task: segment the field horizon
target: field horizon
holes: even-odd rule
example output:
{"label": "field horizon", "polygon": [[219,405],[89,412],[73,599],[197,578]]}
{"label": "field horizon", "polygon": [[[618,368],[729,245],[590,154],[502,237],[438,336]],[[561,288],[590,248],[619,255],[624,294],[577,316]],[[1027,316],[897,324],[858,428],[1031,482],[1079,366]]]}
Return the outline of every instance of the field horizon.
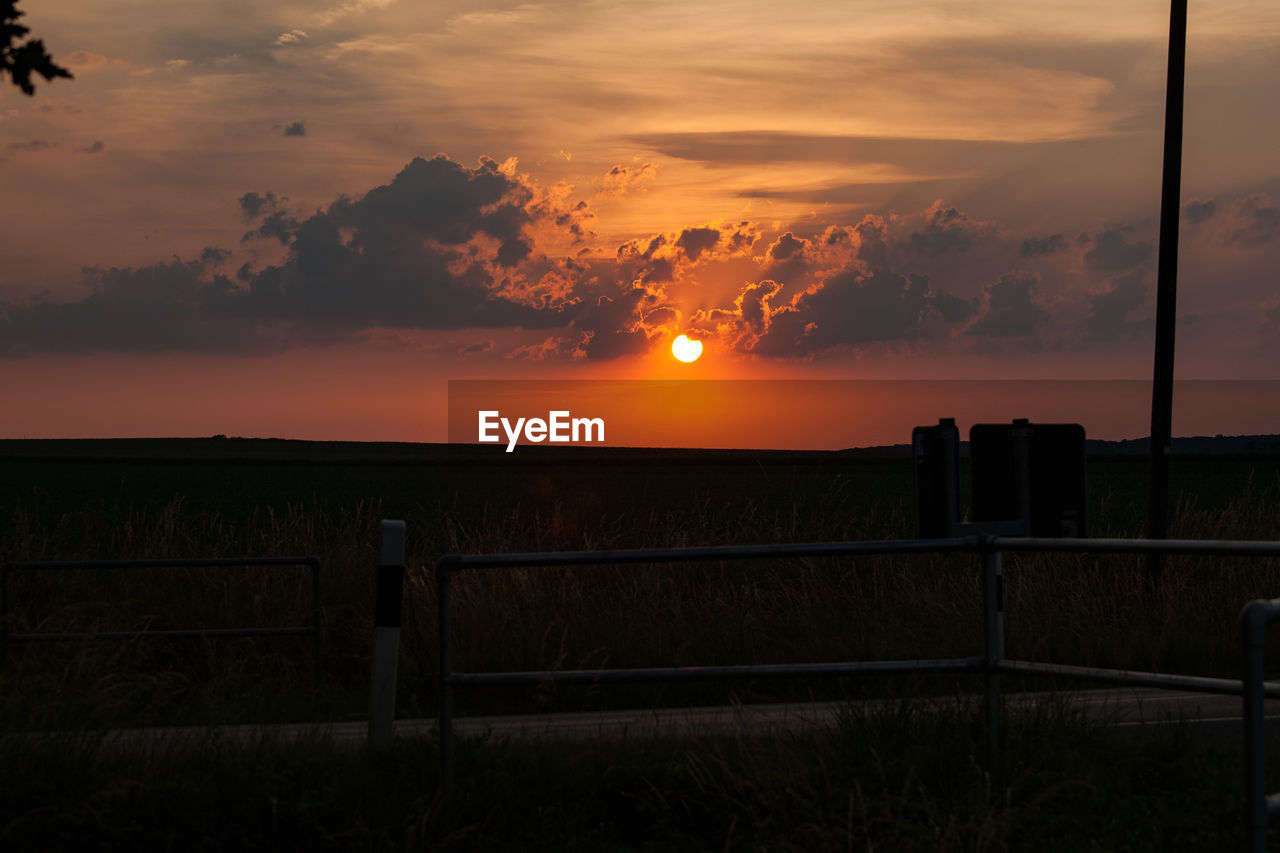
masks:
{"label": "field horizon", "polygon": [[[598,459],[614,454],[682,458],[697,454],[727,459],[735,455],[751,454],[778,461],[801,461],[838,455],[883,458],[910,455],[910,443],[856,446],[832,450],[731,447],[681,447],[601,445],[561,447],[521,444],[518,453],[504,454],[505,447],[470,443],[323,440],[217,435],[206,436],[39,438],[0,438],[0,459],[138,459],[176,459],[196,461],[206,457],[216,461],[287,461],[291,458],[304,458],[310,461],[407,461],[453,463],[501,458],[514,463],[536,456],[557,461],[574,457]],[[1280,452],[1280,433],[1231,434],[1174,436],[1171,447],[1175,454],[1243,454]],[[1086,452],[1091,455],[1145,454],[1150,443],[1147,436],[1115,440],[1086,438]],[[968,439],[961,437],[961,454],[968,453]]]}

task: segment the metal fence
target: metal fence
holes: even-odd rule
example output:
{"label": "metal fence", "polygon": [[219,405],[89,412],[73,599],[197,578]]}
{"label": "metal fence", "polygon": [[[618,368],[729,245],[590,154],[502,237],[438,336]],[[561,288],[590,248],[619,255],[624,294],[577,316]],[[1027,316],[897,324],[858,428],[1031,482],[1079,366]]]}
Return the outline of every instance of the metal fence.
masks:
{"label": "metal fence", "polygon": [[[1268,822],[1280,814],[1280,795],[1265,794],[1263,697],[1280,698],[1280,684],[1263,681],[1262,646],[1267,623],[1280,620],[1280,600],[1251,602],[1240,614],[1247,672],[1244,681],[1163,673],[1131,671],[1006,659],[1004,653],[1002,554],[1006,552],[1280,557],[1280,542],[1236,541],[1046,538],[971,536],[945,539],[535,553],[444,556],[436,565],[440,665],[438,675],[441,786],[446,794],[453,786],[453,691],[458,688],[513,687],[553,683],[601,684],[748,678],[850,676],[880,674],[968,672],[984,676],[984,714],[987,761],[992,767],[998,762],[1001,674],[1070,677],[1157,688],[1243,696],[1247,826],[1250,850],[1265,850]],[[948,659],[587,670],[466,673],[453,671],[451,581],[460,570],[724,561],[962,552],[978,554],[982,565],[983,655],[975,657]]]}
{"label": "metal fence", "polygon": [[[316,556],[300,557],[258,558],[236,559],[232,558],[27,562],[13,562],[0,565],[0,667],[7,661],[9,643],[175,638],[228,638],[258,636],[312,636],[315,668],[314,685],[318,696],[321,686],[322,621],[320,593],[321,562]],[[313,622],[308,626],[196,629],[175,629],[128,631],[29,633],[11,633],[10,628],[10,574],[21,571],[63,571],[68,570],[131,569],[290,567],[307,566],[311,573]]]}

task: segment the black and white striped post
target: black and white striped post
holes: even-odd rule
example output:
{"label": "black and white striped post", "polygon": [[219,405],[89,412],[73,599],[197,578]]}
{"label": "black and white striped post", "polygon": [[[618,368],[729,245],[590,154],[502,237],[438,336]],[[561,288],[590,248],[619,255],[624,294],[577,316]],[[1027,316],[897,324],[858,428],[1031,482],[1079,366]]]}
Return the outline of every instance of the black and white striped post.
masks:
{"label": "black and white striped post", "polygon": [[380,532],[380,553],[376,581],[374,643],[373,647],[368,746],[372,749],[385,749],[393,741],[399,645],[405,568],[405,548],[406,526],[404,521],[382,520]]}

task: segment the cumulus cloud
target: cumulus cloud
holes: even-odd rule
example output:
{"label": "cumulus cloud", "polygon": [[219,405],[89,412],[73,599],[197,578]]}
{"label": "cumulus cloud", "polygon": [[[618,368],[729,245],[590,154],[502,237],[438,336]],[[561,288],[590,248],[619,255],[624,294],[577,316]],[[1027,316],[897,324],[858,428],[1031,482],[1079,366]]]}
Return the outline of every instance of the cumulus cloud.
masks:
{"label": "cumulus cloud", "polygon": [[1021,257],[1027,258],[1052,254],[1066,249],[1070,246],[1062,233],[1044,237],[1027,237],[1022,241],[1019,252]]}
{"label": "cumulus cloud", "polygon": [[762,272],[767,275],[785,281],[792,281],[807,273],[814,260],[813,256],[814,248],[809,240],[797,237],[792,231],[786,231],[768,246],[763,259]]}
{"label": "cumulus cloud", "polygon": [[1130,338],[1149,331],[1153,324],[1153,318],[1133,319],[1133,315],[1148,303],[1149,293],[1145,270],[1133,270],[1112,280],[1107,288],[1092,295],[1089,302],[1089,314],[1085,322],[1085,327],[1088,337],[1095,340],[1112,340]]}
{"label": "cumulus cloud", "polygon": [[427,329],[520,327],[545,328],[567,325],[564,306],[539,297],[537,280],[518,297],[499,293],[501,281],[532,251],[526,232],[535,219],[553,216],[530,186],[486,157],[471,169],[440,156],[411,161],[392,181],[355,200],[343,197],[304,219],[288,217],[279,198],[270,193],[244,193],[239,202],[246,220],[260,222],[256,234],[277,237],[288,247],[285,262],[258,270],[243,264],[232,280],[219,269],[229,258],[223,250],[209,249],[196,262],[173,261],[144,267],[89,269],[84,273],[93,293],[80,301],[58,303],[39,298],[3,307],[5,324],[0,331],[0,352],[124,350],[131,351],[187,350],[255,353],[299,344],[357,338],[376,327]]}
{"label": "cumulus cloud", "polygon": [[262,215],[279,210],[282,204],[288,198],[279,198],[270,192],[263,193],[247,192],[237,200],[246,221],[252,221]]}
{"label": "cumulus cloud", "polygon": [[984,287],[982,302],[977,319],[966,331],[967,335],[997,338],[1020,337],[1034,335],[1047,320],[1049,315],[1036,301],[1039,278],[1033,275],[1022,273],[1009,273]]}
{"label": "cumulus cloud", "polygon": [[1193,200],[1183,205],[1182,214],[1184,221],[1191,225],[1198,225],[1212,218],[1217,211],[1217,204],[1213,199],[1207,200]]}
{"label": "cumulus cloud", "polygon": [[1257,328],[1260,348],[1266,353],[1280,355],[1280,301],[1263,308],[1264,323]]}
{"label": "cumulus cloud", "polygon": [[262,335],[260,326],[228,309],[237,289],[217,268],[226,256],[220,249],[206,249],[196,261],[184,262],[177,259],[140,268],[86,268],[83,273],[92,294],[77,302],[59,303],[40,297],[15,305],[0,306],[0,353],[11,356],[43,352],[87,352],[105,350],[148,353],[170,350],[254,354],[284,349],[291,344],[286,334]]}
{"label": "cumulus cloud", "polygon": [[[656,177],[658,166],[650,161],[637,166],[614,165],[601,180],[597,195],[601,197],[619,197],[634,192],[643,192],[646,185]],[[566,160],[571,160],[571,155],[565,154]]]}
{"label": "cumulus cloud", "polygon": [[1233,200],[1222,212],[1222,221],[1218,232],[1223,242],[1227,245],[1239,248],[1255,248],[1275,241],[1280,235],[1280,208],[1268,194],[1258,193]]}
{"label": "cumulus cloud", "polygon": [[876,216],[866,216],[854,226],[832,225],[812,238],[797,237],[793,231],[785,231],[769,245],[760,261],[763,275],[791,284],[814,281],[844,269],[857,268],[865,272],[888,265],[889,241],[884,220]]}
{"label": "cumulus cloud", "polygon": [[274,43],[276,46],[285,46],[299,44],[309,38],[308,34],[302,29],[295,28],[278,36]]}
{"label": "cumulus cloud", "polygon": [[1145,242],[1129,242],[1125,235],[1131,229],[1117,226],[1106,229],[1092,238],[1092,246],[1084,253],[1084,260],[1091,270],[1104,273],[1116,273],[1125,271],[1145,262],[1153,256],[1155,250],[1152,244]]}
{"label": "cumulus cloud", "polygon": [[774,306],[778,288],[757,288],[756,294],[745,288],[736,303],[749,330],[754,323],[760,327],[761,333],[744,347],[757,354],[777,356],[808,355],[838,349],[859,349],[871,344],[914,341],[924,336],[931,321],[944,320],[939,301],[945,301],[947,315],[967,317],[967,312],[957,310],[960,300],[932,291],[927,276],[918,274],[902,275],[888,269],[879,269],[866,276],[860,270],[847,270],[808,288],[783,305]]}
{"label": "cumulus cloud", "polygon": [[245,233],[241,239],[242,243],[254,239],[274,239],[285,245],[290,244],[300,222],[283,206],[288,198],[279,198],[270,192],[262,193],[250,192],[241,196],[238,200],[243,217],[247,223],[261,220],[255,228]]}
{"label": "cumulus cloud", "polygon": [[297,121],[283,127],[283,136],[288,137],[301,137],[306,135],[306,131],[305,122],[301,121]]}
{"label": "cumulus cloud", "polygon": [[711,249],[721,240],[721,233],[719,229],[711,227],[695,227],[683,229],[676,241],[676,246],[692,261],[696,261],[703,252]]}
{"label": "cumulus cloud", "polygon": [[931,258],[950,253],[959,253],[967,251],[982,237],[994,230],[992,223],[974,220],[953,206],[947,206],[939,199],[926,211],[924,227],[910,234],[908,245],[912,253]]}
{"label": "cumulus cloud", "polygon": [[[270,265],[257,260],[259,245],[237,257],[211,248],[198,258],[131,267],[93,267],[84,272],[91,296],[61,303],[44,296],[0,304],[0,354],[107,350],[253,353],[381,336],[392,330],[476,330],[437,348],[463,358],[496,350],[511,359],[602,361],[644,353],[682,331],[697,331],[741,356],[806,359],[823,353],[934,346],[1023,348],[1131,339],[1146,328],[1152,247],[1120,225],[1072,241],[1057,233],[1011,241],[994,225],[937,202],[922,212],[865,217],[823,227],[810,222],[765,228],[749,220],[701,222],[627,241],[608,254],[589,241],[592,210],[564,184],[543,187],[519,171],[517,161],[482,158],[471,168],[439,155],[414,159],[383,185],[303,212],[276,192],[258,190],[238,196],[238,213],[248,229],[240,241],[273,240]],[[1024,258],[1070,251],[1085,264],[1056,265],[1051,286],[1075,285],[1052,303],[1063,318],[1053,329],[1037,275],[994,268],[993,244],[1007,251],[1020,245]],[[1259,196],[1218,206],[1206,220],[1244,230],[1243,242],[1265,236],[1269,199]],[[1274,321],[1261,336],[1274,338]]]}
{"label": "cumulus cloud", "polygon": [[761,235],[758,226],[746,220],[730,224],[712,223],[684,228],[680,232],[665,234],[629,241],[618,248],[616,255],[619,279],[636,286],[661,287],[674,282],[688,280],[689,273],[694,267],[736,256],[746,256]]}

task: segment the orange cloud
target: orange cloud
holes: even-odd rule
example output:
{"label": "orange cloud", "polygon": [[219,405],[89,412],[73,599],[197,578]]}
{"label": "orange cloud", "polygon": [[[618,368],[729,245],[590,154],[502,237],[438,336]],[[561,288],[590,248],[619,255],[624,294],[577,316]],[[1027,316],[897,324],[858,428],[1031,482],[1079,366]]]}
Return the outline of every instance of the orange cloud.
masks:
{"label": "orange cloud", "polygon": [[646,162],[639,166],[614,165],[601,180],[597,196],[603,198],[620,197],[632,192],[644,192],[647,184],[656,177],[658,166],[650,162]]}

